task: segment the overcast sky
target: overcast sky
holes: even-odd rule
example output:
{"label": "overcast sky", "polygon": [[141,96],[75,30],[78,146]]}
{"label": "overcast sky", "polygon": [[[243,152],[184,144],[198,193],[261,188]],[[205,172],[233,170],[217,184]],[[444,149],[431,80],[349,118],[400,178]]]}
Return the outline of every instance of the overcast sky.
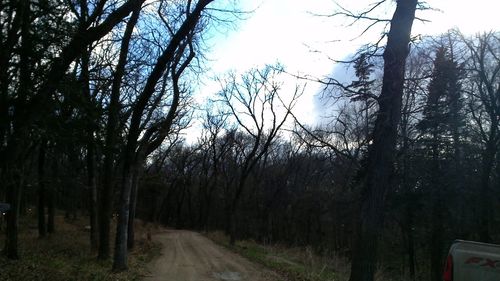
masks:
{"label": "overcast sky", "polygon": [[[337,2],[344,7],[355,10],[365,7],[374,2],[370,0],[307,0],[254,0],[239,2],[243,10],[255,11],[244,20],[239,21],[235,28],[214,35],[211,41],[212,49],[208,56],[211,70],[206,77],[219,75],[230,70],[243,71],[251,68],[279,62],[285,66],[288,72],[305,74],[321,77],[334,72],[335,65],[327,58],[342,59],[354,52],[359,44],[366,43],[379,37],[383,26],[374,29],[359,38],[355,39],[366,25],[361,22],[349,27],[350,20],[339,17],[334,18],[319,16],[333,13]],[[428,5],[440,11],[419,11],[416,16],[431,21],[426,23],[415,21],[412,34],[438,34],[456,26],[464,33],[473,33],[496,29],[499,25],[498,14],[500,2],[493,0],[428,0]],[[314,97],[320,86],[309,84],[296,112],[304,122],[313,123],[315,118],[314,111]],[[387,1],[387,5],[379,10],[379,16],[390,19],[394,10],[393,1]],[[201,91],[207,95],[216,91],[218,86],[207,78],[205,87]]]}
{"label": "overcast sky", "polygon": [[[302,68],[315,65],[320,55],[311,54],[311,47],[331,55],[341,57],[351,51],[345,47],[354,43],[349,41],[356,37],[364,26],[362,22],[350,28],[345,26],[352,21],[338,17],[334,19],[326,17],[317,16],[317,14],[330,14],[337,8],[334,0],[254,0],[252,1],[240,1],[243,10],[256,10],[248,19],[240,22],[237,29],[217,36],[212,55],[217,61],[213,68],[214,71],[223,71],[229,68],[239,68],[246,69],[256,64],[271,63],[277,60],[292,68]],[[413,30],[413,34],[436,34],[444,32],[450,28],[457,27],[464,33],[471,33],[498,28],[500,24],[498,13],[500,6],[500,2],[493,0],[476,0],[472,1],[458,0],[428,0],[429,6],[441,11],[418,11],[416,16],[431,21],[427,23],[415,22]],[[353,9],[367,7],[374,0],[339,0],[335,1],[345,7]],[[390,0],[387,5],[381,9],[380,16],[390,19],[394,10],[394,6]],[[378,36],[377,28],[357,40],[366,42]]]}

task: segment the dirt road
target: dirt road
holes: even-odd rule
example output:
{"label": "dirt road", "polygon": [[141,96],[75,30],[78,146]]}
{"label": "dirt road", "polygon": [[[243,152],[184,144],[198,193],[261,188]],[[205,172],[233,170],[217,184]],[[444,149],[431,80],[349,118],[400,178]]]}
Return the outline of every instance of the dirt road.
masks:
{"label": "dirt road", "polygon": [[210,240],[195,232],[174,230],[168,230],[154,236],[154,240],[161,242],[163,247],[161,256],[153,261],[150,268],[151,276],[146,277],[144,280],[149,281],[238,281],[267,281],[282,280],[277,275],[250,261],[217,245]]}

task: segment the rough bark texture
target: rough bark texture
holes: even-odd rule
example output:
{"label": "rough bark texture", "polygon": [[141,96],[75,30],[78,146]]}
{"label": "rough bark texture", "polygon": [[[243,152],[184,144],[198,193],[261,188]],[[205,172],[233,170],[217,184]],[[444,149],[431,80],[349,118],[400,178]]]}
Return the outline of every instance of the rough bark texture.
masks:
{"label": "rough bark texture", "polygon": [[387,193],[390,189],[392,176],[398,125],[400,121],[406,57],[409,51],[409,41],[417,4],[417,0],[399,0],[391,22],[387,45],[384,54],[384,75],[381,95],[378,100],[379,104],[379,109],[372,135],[373,142],[370,147],[367,161],[366,180],[363,192],[358,230],[352,258],[350,281],[373,281],[376,268],[377,256],[377,243],[383,224],[384,205]]}

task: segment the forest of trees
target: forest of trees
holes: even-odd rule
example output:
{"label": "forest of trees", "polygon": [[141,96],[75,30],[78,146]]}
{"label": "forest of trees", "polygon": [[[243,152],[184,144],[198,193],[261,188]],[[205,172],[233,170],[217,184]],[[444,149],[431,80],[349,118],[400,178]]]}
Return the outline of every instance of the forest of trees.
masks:
{"label": "forest of trees", "polygon": [[[10,204],[11,210],[6,213],[6,238],[3,253],[10,259],[19,259],[18,220],[33,205],[38,215],[38,234],[42,238],[58,230],[53,218],[60,209],[68,219],[83,215],[89,217],[91,249],[103,260],[113,257],[113,270],[126,270],[128,249],[134,248],[133,218],[169,226],[204,231],[224,230],[234,241],[251,238],[260,242],[312,247],[321,255],[342,255],[353,261],[352,281],[371,280],[377,262],[414,280],[420,275],[435,281],[441,280],[442,266],[447,249],[454,238],[500,243],[500,35],[497,31],[471,36],[453,30],[438,36],[410,37],[417,1],[398,1],[396,11],[385,48],[359,50],[347,66],[356,74],[351,83],[341,83],[333,77],[317,79],[325,86],[318,96],[330,109],[316,126],[304,124],[294,114],[305,87],[298,78],[295,85],[285,85],[286,66],[270,65],[216,78],[220,88],[206,104],[195,104],[193,95],[198,88],[196,82],[204,71],[205,37],[211,29],[239,13],[221,8],[215,0],[182,1],[106,0],[0,0],[0,201]],[[186,142],[183,133],[197,117],[203,125],[197,141]],[[117,217],[114,252],[110,243],[112,217]]]}

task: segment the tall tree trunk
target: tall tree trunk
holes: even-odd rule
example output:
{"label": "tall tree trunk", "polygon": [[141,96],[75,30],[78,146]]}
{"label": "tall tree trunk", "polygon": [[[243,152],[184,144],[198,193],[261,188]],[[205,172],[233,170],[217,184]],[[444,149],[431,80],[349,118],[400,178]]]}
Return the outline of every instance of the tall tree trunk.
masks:
{"label": "tall tree trunk", "polygon": [[[124,171],[122,177],[122,188],[120,196],[120,207],[118,216],[113,263],[113,270],[118,272],[128,269],[128,263],[127,247],[128,237],[128,228],[131,192],[133,183],[133,171],[137,163],[132,159],[125,157],[124,164]],[[131,150],[129,153],[134,154]]]}
{"label": "tall tree trunk", "polygon": [[[87,177],[88,204],[90,221],[90,248],[92,252],[98,251],[98,224],[97,220],[98,212],[96,177],[95,172],[96,172],[95,149],[95,139],[94,135],[95,131],[96,114],[94,112],[95,109],[93,105],[94,103],[90,89],[90,77],[89,73],[90,55],[90,51],[88,48],[82,52],[82,57],[81,74],[80,78],[82,85],[82,93],[87,103],[86,121],[87,123],[87,153],[86,157]],[[84,18],[87,18],[87,12],[84,8]]]}
{"label": "tall tree trunk", "polygon": [[[113,180],[111,179],[113,171],[112,166],[109,170],[105,168],[103,173],[109,172],[109,176],[104,176],[105,179],[101,191],[99,203],[98,217],[99,227],[98,259],[105,260],[109,258],[109,243],[110,245],[109,237],[111,213],[113,205],[112,195],[113,193]],[[109,181],[105,180],[109,177]]]}
{"label": "tall tree trunk", "polygon": [[490,227],[490,218],[492,206],[490,187],[490,180],[492,169],[493,169],[494,159],[496,152],[496,146],[491,139],[487,142],[486,147],[483,153],[482,158],[482,170],[481,174],[480,201],[479,237],[480,241],[486,243],[491,242]]}
{"label": "tall tree trunk", "polygon": [[59,168],[58,161],[57,157],[54,157],[52,165],[52,180],[50,188],[48,189],[47,200],[48,217],[47,224],[47,232],[50,234],[55,232],[55,198],[58,185],[57,179],[59,178]]}
{"label": "tall tree trunk", "polygon": [[120,96],[120,90],[127,60],[129,50],[129,46],[133,30],[138,20],[140,12],[141,5],[143,1],[139,1],[134,7],[132,15],[127,24],[121,43],[119,58],[116,68],[113,80],[110,101],[108,108],[108,121],[106,125],[106,131],[104,157],[103,177],[103,183],[100,198],[100,209],[98,213],[99,217],[99,245],[98,258],[104,260],[108,258],[110,254],[110,236],[110,221],[113,203],[114,171],[114,167],[116,152],[117,139],[119,134],[118,130],[119,126]]}
{"label": "tall tree trunk", "polygon": [[237,207],[234,206],[230,209],[232,210],[229,216],[229,227],[230,245],[233,246],[236,244],[237,227],[237,223],[238,217],[236,211],[237,211]]}
{"label": "tall tree trunk", "polygon": [[6,9],[1,12],[6,12],[1,15],[3,16],[12,18],[11,24],[7,26],[6,30],[2,30],[2,36],[6,35],[0,42],[0,47],[2,51],[0,53],[0,159],[6,159],[4,153],[6,153],[4,145],[8,139],[9,129],[10,131],[9,109],[12,104],[9,100],[9,87],[11,79],[9,74],[10,70],[9,65],[11,61],[15,47],[18,43],[21,32],[19,32],[21,29],[23,24],[24,10],[24,5],[28,2],[24,1],[13,2],[13,7],[9,9],[5,6]]}
{"label": "tall tree trunk", "polygon": [[[206,180],[206,175],[204,175],[205,177],[205,182],[199,184],[198,189],[199,198],[198,203],[198,217],[197,224],[196,228],[199,230],[205,230],[205,220],[206,200],[205,200],[207,196],[207,186],[208,184]],[[206,167],[201,168],[206,170]]]}
{"label": "tall tree trunk", "polygon": [[130,198],[131,201],[130,206],[130,210],[128,226],[127,247],[129,250],[134,248],[135,244],[135,235],[134,222],[136,214],[137,199],[139,179],[141,175],[140,165],[137,165],[137,166],[133,173],[132,186],[132,188]]}
{"label": "tall tree trunk", "polygon": [[164,225],[168,225],[168,220],[170,212],[171,203],[171,198],[173,195],[175,187],[175,179],[169,186],[167,189],[167,194],[161,198],[160,202],[160,206],[154,214],[153,221],[157,223],[163,223]]}
{"label": "tall tree trunk", "polygon": [[205,205],[204,203],[205,210],[203,216],[203,223],[202,221],[203,229],[207,232],[208,232],[210,228],[210,220],[212,208],[212,200],[214,191],[218,181],[217,180],[217,175],[215,175],[212,183],[211,181],[208,186],[207,185],[208,190],[205,195]]}
{"label": "tall tree trunk", "polygon": [[403,229],[406,235],[407,241],[408,266],[409,268],[410,280],[415,281],[416,276],[415,273],[416,260],[415,262],[415,239],[414,228],[415,206],[416,199],[414,195],[413,187],[409,183],[409,172],[411,168],[409,164],[410,163],[408,154],[409,146],[409,137],[408,133],[409,119],[410,114],[409,110],[411,99],[415,94],[412,90],[407,98],[404,106],[402,112],[401,136],[403,140],[401,150],[401,185],[409,200],[406,204],[405,213],[406,218]]}
{"label": "tall tree trunk", "polygon": [[431,237],[430,250],[431,258],[430,256],[431,278],[432,281],[442,281],[443,249],[443,230],[444,232],[443,225],[444,222],[443,217],[443,213],[442,206],[438,203],[443,203],[437,201],[442,198],[442,196],[438,196],[437,198],[433,198],[432,214]]}
{"label": "tall tree trunk", "polygon": [[231,231],[231,210],[230,203],[226,202],[224,208],[225,213],[224,214],[224,232],[226,235],[230,235]]}
{"label": "tall tree trunk", "polygon": [[189,222],[188,228],[193,228],[194,226],[194,217],[192,203],[192,197],[190,187],[189,189],[190,183],[188,183],[187,186],[186,190],[187,198],[187,211]]}
{"label": "tall tree trunk", "polygon": [[441,176],[442,170],[439,164],[440,158],[439,152],[440,148],[438,144],[440,141],[438,129],[436,125],[433,134],[432,155],[430,177],[431,175],[429,187],[431,198],[431,224],[430,255],[431,281],[441,281],[442,277],[442,264],[443,246],[444,242],[443,240],[444,206],[445,202],[443,193],[444,194],[446,186],[441,180]]}
{"label": "tall tree trunk", "polygon": [[177,229],[181,229],[184,226],[182,218],[182,210],[184,203],[186,195],[186,188],[184,184],[184,181],[181,181],[181,185],[179,188],[181,191],[180,195],[178,195],[176,210],[176,227]]}
{"label": "tall tree trunk", "polygon": [[352,259],[350,281],[373,281],[376,268],[378,238],[383,226],[384,208],[387,193],[390,189],[398,127],[400,120],[406,58],[408,54],[411,30],[418,0],[399,0],[392,19],[386,48],[384,52],[384,74],[381,94],[378,100],[379,108],[372,135],[373,142],[369,149],[365,183],[362,198],[360,217]]}
{"label": "tall tree trunk", "polygon": [[11,204],[11,209],[7,213],[6,244],[4,249],[6,256],[10,259],[18,259],[18,220],[21,202],[21,190],[24,180],[23,176],[24,164],[24,159],[23,155],[26,149],[29,145],[27,141],[27,131],[25,127],[26,121],[24,117],[27,111],[26,105],[26,101],[31,89],[32,84],[31,73],[31,61],[30,56],[32,49],[30,30],[31,18],[30,1],[26,0],[21,0],[19,3],[19,11],[21,15],[21,43],[19,63],[19,85],[18,94],[15,102],[12,126],[13,130],[12,135],[7,145],[5,161],[5,168],[4,172],[6,177],[7,192],[6,196],[7,202]]}
{"label": "tall tree trunk", "polygon": [[203,214],[201,215],[203,216],[202,223],[202,228],[206,232],[208,232],[210,229],[210,224],[209,226],[210,221],[211,211],[211,204],[212,198],[213,188],[208,191],[208,196],[207,194],[204,206],[205,210]]}
{"label": "tall tree trunk", "polygon": [[90,130],[91,135],[89,137],[87,148],[87,182],[89,202],[90,228],[90,246],[92,253],[98,249],[98,231],[97,216],[98,218],[97,210],[98,206],[97,197],[97,191],[95,171],[95,159],[94,161],[95,153],[95,149],[93,141],[93,130]]}
{"label": "tall tree trunk", "polygon": [[72,145],[68,144],[67,149],[68,156],[68,160],[67,165],[72,168],[66,171],[66,178],[64,182],[65,188],[65,219],[68,219],[70,221],[75,221],[77,218],[77,212],[79,208],[78,204],[79,202],[78,198],[79,198],[81,193],[80,186],[74,180],[80,172],[78,152],[76,150]]}
{"label": "tall tree trunk", "polygon": [[114,137],[110,138],[110,134],[115,134],[116,128],[110,129],[110,125],[111,119],[108,119],[108,127],[106,135],[106,145],[104,155],[103,178],[103,183],[100,192],[98,215],[99,232],[98,255],[98,259],[105,260],[109,258],[110,252],[110,224],[113,202],[114,176],[114,159],[115,153],[113,153],[115,144]]}
{"label": "tall tree trunk", "polygon": [[6,236],[4,252],[8,259],[19,259],[18,248],[18,221],[21,199],[21,194],[22,180],[20,171],[7,171],[8,175],[10,174],[13,177],[8,179],[6,199],[10,203],[11,207],[6,216],[7,223],[6,228]]}
{"label": "tall tree trunk", "polygon": [[416,277],[416,272],[415,268],[416,264],[415,255],[415,245],[414,224],[414,220],[413,207],[408,207],[407,210],[407,240],[408,260],[410,279],[414,281]]}
{"label": "tall tree trunk", "polygon": [[47,141],[43,139],[39,147],[38,168],[38,204],[37,208],[38,224],[38,229],[39,237],[42,238],[46,236],[46,231],[45,208],[45,192],[46,194],[45,185],[45,167],[46,149]]}
{"label": "tall tree trunk", "polygon": [[243,175],[240,179],[238,185],[238,187],[232,201],[229,216],[229,227],[230,245],[234,246],[236,242],[237,237],[237,222],[239,218],[239,204],[240,198],[244,188],[248,175]]}

